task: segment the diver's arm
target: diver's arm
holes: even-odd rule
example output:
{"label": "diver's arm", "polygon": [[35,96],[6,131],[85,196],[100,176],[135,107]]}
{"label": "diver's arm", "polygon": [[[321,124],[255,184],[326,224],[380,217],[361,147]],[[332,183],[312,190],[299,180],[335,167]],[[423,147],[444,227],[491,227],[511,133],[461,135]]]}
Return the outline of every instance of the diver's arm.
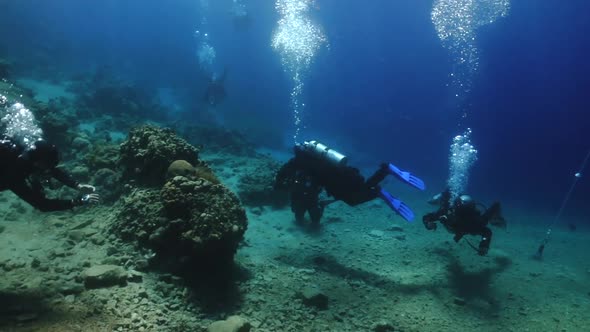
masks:
{"label": "diver's arm", "polygon": [[295,158],[290,160],[279,169],[275,178],[274,189],[277,190],[283,190],[288,188],[291,181],[293,181],[297,168]]}
{"label": "diver's arm", "polygon": [[80,184],[75,180],[73,178],[70,174],[60,168],[54,167],[51,171],[51,173],[52,177],[56,179],[65,185],[71,188],[75,189],[79,189],[78,187]]}
{"label": "diver's arm", "polygon": [[82,205],[82,201],[77,199],[71,200],[54,199],[50,199],[46,198],[42,191],[34,190],[28,186],[24,182],[13,186],[10,188],[16,195],[28,203],[35,208],[43,212],[59,211],[68,210],[78,205]]}

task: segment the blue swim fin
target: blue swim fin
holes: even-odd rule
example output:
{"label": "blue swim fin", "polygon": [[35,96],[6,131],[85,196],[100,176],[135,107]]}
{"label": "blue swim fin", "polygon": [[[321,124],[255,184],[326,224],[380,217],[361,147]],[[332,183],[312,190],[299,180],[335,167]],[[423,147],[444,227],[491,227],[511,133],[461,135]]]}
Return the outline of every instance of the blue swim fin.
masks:
{"label": "blue swim fin", "polygon": [[390,174],[395,176],[396,177],[401,181],[406,183],[420,190],[424,190],[425,189],[425,185],[423,181],[410,173],[406,171],[403,171],[394,165],[390,163],[388,165],[388,169]]}
{"label": "blue swim fin", "polygon": [[387,205],[398,214],[407,221],[410,222],[414,219],[414,214],[412,210],[404,203],[400,200],[394,197],[389,193],[382,188],[379,193],[379,197],[384,200]]}

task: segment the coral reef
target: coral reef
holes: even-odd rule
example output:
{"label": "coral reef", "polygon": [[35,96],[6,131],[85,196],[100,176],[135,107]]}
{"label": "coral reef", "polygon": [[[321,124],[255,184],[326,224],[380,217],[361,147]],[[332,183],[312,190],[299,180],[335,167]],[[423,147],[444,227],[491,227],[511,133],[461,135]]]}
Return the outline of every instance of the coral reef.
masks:
{"label": "coral reef", "polygon": [[238,194],[243,204],[253,206],[269,205],[275,207],[282,207],[288,203],[288,193],[275,191],[273,188],[276,174],[281,165],[273,159],[264,155],[259,155],[261,156],[252,162],[254,166],[251,168],[240,177],[237,188]]}
{"label": "coral reef", "polygon": [[91,170],[96,171],[105,168],[115,170],[118,168],[120,155],[120,148],[118,145],[110,144],[103,143],[103,144],[98,143],[93,145],[89,152],[85,155],[84,160],[87,167]]}
{"label": "coral reef", "polygon": [[70,86],[70,91],[76,91],[78,96],[76,104],[85,117],[92,118],[99,116],[110,115],[117,118],[117,121],[125,121],[125,119],[143,119],[148,118],[155,121],[161,121],[166,119],[168,111],[152,97],[150,93],[141,89],[135,84],[111,77],[109,74],[103,73],[88,80],[82,79],[77,82],[77,85]]}
{"label": "coral reef", "polygon": [[191,142],[198,144],[208,151],[214,151],[217,153],[225,153],[244,156],[253,156],[255,153],[255,146],[246,139],[243,135],[238,132],[219,127],[211,126],[178,125],[178,131]]}
{"label": "coral reef", "polygon": [[196,168],[188,162],[184,160],[176,160],[169,166],[166,175],[166,179],[171,179],[177,176],[191,177],[202,178],[214,184],[220,184],[219,180],[210,168],[202,162]]}
{"label": "coral reef", "polygon": [[59,146],[70,144],[79,133],[77,130],[79,124],[77,111],[72,106],[71,102],[64,97],[51,99],[48,103],[39,103],[32,110],[35,114],[40,126],[43,130],[45,139]]}
{"label": "coral reef", "polygon": [[148,125],[131,130],[127,139],[120,147],[121,159],[121,164],[124,170],[124,178],[136,180],[140,185],[161,185],[165,180],[165,175],[168,168],[171,163],[176,160],[184,160],[193,165],[199,165],[198,154],[199,150],[189,144],[183,139],[179,137],[170,129],[164,129]]}
{"label": "coral reef", "polygon": [[201,266],[222,266],[231,262],[247,227],[247,220],[245,212],[236,196],[223,185],[216,185],[204,179],[176,176],[166,183],[160,191],[153,189],[140,189],[125,198],[122,209],[112,229],[126,241],[136,241],[140,245],[154,250],[160,263],[165,263],[167,267],[175,271],[188,272]]}

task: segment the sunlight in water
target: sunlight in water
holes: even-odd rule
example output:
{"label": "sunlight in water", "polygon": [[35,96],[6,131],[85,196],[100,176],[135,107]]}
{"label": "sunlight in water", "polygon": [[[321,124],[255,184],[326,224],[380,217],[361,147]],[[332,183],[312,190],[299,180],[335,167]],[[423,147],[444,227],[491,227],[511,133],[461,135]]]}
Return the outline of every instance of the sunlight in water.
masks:
{"label": "sunlight in water", "polygon": [[294,140],[297,142],[301,127],[301,113],[304,106],[301,100],[304,85],[303,77],[309,68],[316,54],[323,44],[327,43],[327,39],[320,27],[312,22],[308,15],[309,10],[313,3],[313,0],[277,0],[275,7],[277,11],[281,16],[277,24],[277,27],[273,35],[271,44],[274,50],[280,54],[282,63],[284,68],[291,76],[293,83],[293,89],[291,93],[291,106],[293,110],[294,118],[295,128]]}
{"label": "sunlight in water", "polygon": [[479,27],[495,22],[498,18],[507,16],[510,8],[510,0],[435,0],[431,15],[432,20],[439,38],[446,49],[450,52],[453,62],[450,85],[456,97],[463,98],[471,91],[473,75],[478,71],[479,63],[479,52],[476,41],[476,32]]}
{"label": "sunlight in water", "polygon": [[450,145],[449,164],[449,178],[447,182],[448,187],[451,193],[451,197],[452,201],[462,194],[466,193],[466,189],[468,181],[469,173],[470,169],[477,159],[477,154],[478,152],[472,144],[470,138],[472,132],[469,127],[464,134],[454,137],[452,144]]}

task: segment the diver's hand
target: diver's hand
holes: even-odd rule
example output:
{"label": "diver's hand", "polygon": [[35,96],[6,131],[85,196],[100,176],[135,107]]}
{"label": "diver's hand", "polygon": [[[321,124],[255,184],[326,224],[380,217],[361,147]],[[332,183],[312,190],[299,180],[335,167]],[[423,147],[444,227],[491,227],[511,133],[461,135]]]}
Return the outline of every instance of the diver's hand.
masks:
{"label": "diver's hand", "polygon": [[96,204],[99,202],[100,198],[98,194],[92,193],[90,194],[86,194],[78,198],[73,200],[73,202],[75,206],[81,206],[85,205]]}
{"label": "diver's hand", "polygon": [[435,222],[424,222],[425,228],[428,230],[436,230],[437,228],[437,226]]}
{"label": "diver's hand", "polygon": [[94,193],[96,189],[94,186],[86,184],[78,184],[77,188],[76,189],[80,191],[83,195],[88,194]]}

